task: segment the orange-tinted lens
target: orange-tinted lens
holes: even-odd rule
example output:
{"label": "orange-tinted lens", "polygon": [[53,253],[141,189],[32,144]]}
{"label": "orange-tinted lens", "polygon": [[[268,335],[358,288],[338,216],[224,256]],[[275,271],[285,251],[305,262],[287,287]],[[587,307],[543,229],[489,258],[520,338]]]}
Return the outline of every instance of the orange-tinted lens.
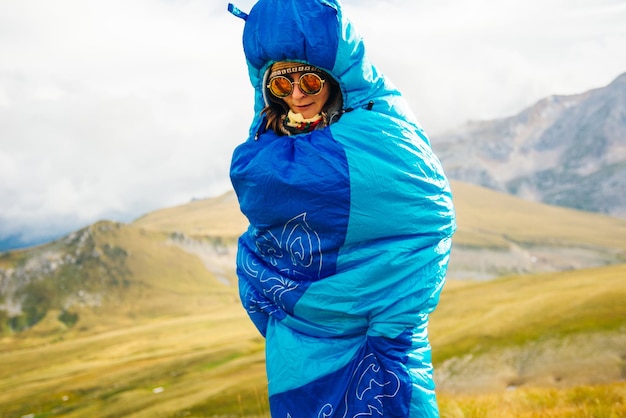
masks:
{"label": "orange-tinted lens", "polygon": [[300,78],[298,82],[299,87],[302,92],[309,95],[313,95],[318,94],[321,90],[323,85],[323,81],[317,74],[313,73],[304,73]]}
{"label": "orange-tinted lens", "polygon": [[277,97],[286,97],[290,95],[292,91],[292,84],[291,80],[286,77],[282,76],[276,76],[269,81],[268,87],[271,93]]}

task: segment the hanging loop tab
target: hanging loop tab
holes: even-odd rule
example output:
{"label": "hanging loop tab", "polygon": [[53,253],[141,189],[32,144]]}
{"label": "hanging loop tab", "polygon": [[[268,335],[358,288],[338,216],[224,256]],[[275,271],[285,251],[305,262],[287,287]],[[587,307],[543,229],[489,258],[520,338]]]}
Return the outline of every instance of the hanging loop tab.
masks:
{"label": "hanging loop tab", "polygon": [[244,21],[248,19],[248,14],[244,12],[235,6],[231,3],[228,3],[228,11],[235,16],[240,18],[244,20]]}

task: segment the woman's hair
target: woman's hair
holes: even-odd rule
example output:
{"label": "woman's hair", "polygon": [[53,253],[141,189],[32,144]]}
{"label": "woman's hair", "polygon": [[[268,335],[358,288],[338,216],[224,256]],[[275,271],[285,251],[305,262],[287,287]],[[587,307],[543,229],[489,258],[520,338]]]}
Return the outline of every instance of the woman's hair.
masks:
{"label": "woman's hair", "polygon": [[[266,119],[266,128],[271,129],[280,136],[287,134],[283,128],[283,121],[289,110],[287,103],[282,99],[276,97],[269,92],[265,86],[268,105],[262,111]],[[333,77],[322,71],[321,73],[322,77],[326,82],[331,90],[329,97],[322,110],[324,121],[324,127],[337,120],[343,104],[341,91],[339,85]]]}

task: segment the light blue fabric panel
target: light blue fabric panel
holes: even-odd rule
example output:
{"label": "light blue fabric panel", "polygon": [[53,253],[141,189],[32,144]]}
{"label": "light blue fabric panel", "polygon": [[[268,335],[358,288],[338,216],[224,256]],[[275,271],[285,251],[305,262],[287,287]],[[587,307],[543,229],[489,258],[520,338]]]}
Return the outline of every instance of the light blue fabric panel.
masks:
{"label": "light blue fabric panel", "polygon": [[[269,348],[266,355],[267,373],[270,378],[268,389],[270,395],[283,393],[303,386],[330,374],[343,367],[355,358],[362,347],[365,337],[363,333],[356,334],[339,338],[331,338],[315,336],[302,332],[294,332],[289,321],[279,321],[272,319],[266,337]],[[315,347],[314,352],[309,349]]]}
{"label": "light blue fabric panel", "polygon": [[346,244],[392,237],[401,237],[414,234],[413,239],[422,241],[415,246],[427,247],[436,243],[443,237],[450,236],[455,228],[451,192],[440,163],[432,151],[421,131],[417,126],[393,114],[390,109],[384,107],[376,101],[371,110],[359,108],[343,116],[341,122],[331,126],[332,137],[345,148],[350,174],[350,221]]}

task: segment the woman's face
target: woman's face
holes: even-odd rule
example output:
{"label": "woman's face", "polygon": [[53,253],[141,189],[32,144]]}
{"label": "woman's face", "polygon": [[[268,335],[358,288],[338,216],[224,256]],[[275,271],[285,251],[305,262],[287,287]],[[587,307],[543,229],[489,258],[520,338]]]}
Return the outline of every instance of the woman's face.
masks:
{"label": "woman's face", "polygon": [[[329,98],[331,88],[328,82],[325,82],[319,94],[315,95],[305,95],[299,88],[298,83],[293,83],[293,90],[291,94],[283,99],[289,107],[292,112],[301,114],[303,118],[308,119],[313,117],[320,113]],[[299,72],[297,73],[293,73],[286,75],[294,82],[298,81],[303,72]]]}

